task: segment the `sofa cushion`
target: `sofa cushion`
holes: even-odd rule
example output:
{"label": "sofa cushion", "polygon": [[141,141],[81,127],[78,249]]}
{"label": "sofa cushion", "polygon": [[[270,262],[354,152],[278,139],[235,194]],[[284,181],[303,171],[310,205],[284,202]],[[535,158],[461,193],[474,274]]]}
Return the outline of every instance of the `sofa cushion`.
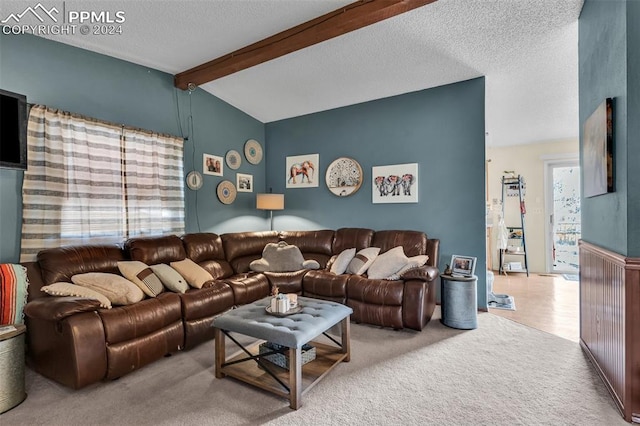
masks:
{"label": "sofa cushion", "polygon": [[350,276],[346,274],[337,275],[325,270],[310,271],[304,276],[302,284],[303,296],[335,301],[342,303],[346,303],[347,291],[347,282]]}
{"label": "sofa cushion", "polygon": [[303,277],[310,271],[306,269],[301,269],[301,270],[289,272],[264,272],[264,274],[268,279],[271,289],[277,287],[280,293],[296,293],[300,294],[302,291],[302,283]]}
{"label": "sofa cushion", "polygon": [[330,271],[331,272],[338,275],[345,273],[350,262],[352,261],[356,254],[356,247],[344,250],[335,258],[331,264]]}
{"label": "sofa cushion", "polygon": [[254,232],[232,233],[221,235],[225,254],[228,261],[236,274],[248,272],[250,270],[249,266],[252,261],[260,258],[264,247],[269,243],[277,243],[279,240],[277,231],[267,231],[265,232]]}
{"label": "sofa cushion", "polygon": [[355,247],[357,251],[370,246],[374,232],[373,230],[365,228],[340,228],[335,233],[335,237],[333,247],[333,253],[337,254],[343,251],[343,250]]}
{"label": "sofa cushion", "polygon": [[319,263],[320,267],[325,267],[329,259],[333,254],[332,248],[335,232],[332,230],[317,230],[313,231],[286,231],[280,232],[279,238],[291,245],[297,246],[302,253],[304,258],[308,260],[315,260]]}
{"label": "sofa cushion", "polygon": [[165,264],[158,264],[156,265],[151,265],[150,267],[165,287],[171,291],[178,293],[185,293],[189,288],[189,286],[185,279],[174,269],[170,266]]}
{"label": "sofa cushion", "polygon": [[93,272],[100,272],[116,274],[119,272],[117,265],[118,261],[126,260],[125,255],[122,249],[114,245],[87,245],[85,246],[72,246],[41,250],[37,256],[37,260],[42,273],[43,282],[45,285],[57,282],[70,282],[73,275]]}
{"label": "sofa cushion", "polygon": [[268,278],[264,274],[258,273],[247,273],[245,274],[237,274],[225,280],[226,283],[232,288],[234,296],[234,301],[235,305],[242,305],[250,303],[256,300],[260,299],[269,295],[271,291]]}
{"label": "sofa cushion", "polygon": [[177,235],[169,235],[158,237],[138,237],[129,239],[125,243],[125,248],[129,253],[131,260],[137,260],[149,265],[163,263],[167,264],[173,261],[178,261],[184,259],[186,255],[182,241]]}
{"label": "sofa cushion", "polygon": [[391,275],[398,272],[401,269],[408,264],[409,260],[405,254],[404,255],[403,247],[398,246],[377,256],[367,271],[368,277],[372,279],[385,279]]}
{"label": "sofa cushion", "polygon": [[[180,297],[174,293],[166,292],[155,298],[150,298],[136,304],[99,311],[99,314],[103,321],[105,337],[108,344],[116,344],[150,336],[172,324],[182,322],[182,311]],[[165,353],[170,352],[166,349]]]}
{"label": "sofa cushion", "polygon": [[125,261],[123,262],[118,262],[118,267],[123,276],[138,286],[147,296],[154,297],[163,292],[164,288],[160,280],[148,266],[142,262],[138,261]]}
{"label": "sofa cushion", "polygon": [[188,258],[179,261],[170,263],[170,266],[175,269],[178,273],[184,277],[189,285],[195,288],[202,288],[205,282],[213,280],[213,277],[205,270],[190,259]]}
{"label": "sofa cushion", "polygon": [[425,233],[417,231],[397,230],[387,230],[385,231],[377,231],[374,235],[370,246],[380,247],[382,253],[387,251],[396,246],[402,246],[407,257],[410,257],[418,255],[427,254],[427,236]]}
{"label": "sofa cushion", "polygon": [[358,275],[364,274],[375,259],[380,251],[380,248],[374,247],[370,247],[361,250],[357,252],[355,256],[350,262],[347,268],[347,273]]}
{"label": "sofa cushion", "polygon": [[195,233],[184,235],[182,238],[187,256],[192,260],[210,273],[214,279],[220,279],[229,277],[234,273],[232,267],[226,260],[222,240],[219,235],[212,233]]}
{"label": "sofa cushion", "polygon": [[104,308],[111,309],[112,305],[109,299],[102,294],[89,288],[65,282],[58,282],[42,287],[41,291],[53,296],[72,296],[97,300],[100,302],[100,307]]}
{"label": "sofa cushion", "polygon": [[316,230],[312,231],[281,231],[278,237],[289,244],[298,246],[303,253],[311,252],[324,254],[328,255],[332,255],[332,246],[335,232],[332,230]]}
{"label": "sofa cushion", "polygon": [[187,256],[195,262],[199,263],[203,261],[212,259],[219,260],[225,260],[225,255],[221,237],[214,233],[193,233],[191,234],[185,234],[182,238]]}
{"label": "sofa cushion", "polygon": [[121,276],[114,274],[96,272],[74,275],[71,279],[74,284],[89,288],[98,292],[106,296],[113,305],[127,305],[136,303],[144,299],[144,293],[135,284]]}
{"label": "sofa cushion", "polygon": [[375,280],[357,275],[350,275],[347,285],[347,295],[349,300],[356,300],[373,305],[396,306],[403,306],[404,281]]}

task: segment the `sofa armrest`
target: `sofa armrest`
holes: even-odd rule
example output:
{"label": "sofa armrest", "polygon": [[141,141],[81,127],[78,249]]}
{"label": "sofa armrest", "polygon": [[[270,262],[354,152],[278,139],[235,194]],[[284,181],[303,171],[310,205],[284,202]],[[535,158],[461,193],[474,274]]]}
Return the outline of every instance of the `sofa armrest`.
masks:
{"label": "sofa armrest", "polygon": [[416,279],[406,280],[405,278],[403,298],[403,307],[402,311],[404,327],[420,331],[428,323],[432,316],[435,309],[436,302],[435,298],[436,286],[435,280],[427,281],[423,279]]}
{"label": "sofa armrest", "polygon": [[403,274],[401,278],[406,281],[409,280],[419,280],[427,282],[430,281],[434,281],[439,275],[439,270],[435,267],[426,265],[421,267],[409,270]]}
{"label": "sofa armrest", "polygon": [[100,308],[100,303],[98,300],[75,297],[42,297],[28,302],[24,308],[24,312],[28,317],[47,321],[57,321],[78,313],[95,311]]}
{"label": "sofa armrest", "polygon": [[107,367],[107,353],[103,323],[97,311],[81,312],[56,321],[46,320],[33,317],[26,317],[27,330],[28,364],[37,372],[66,386],[77,389],[99,381],[106,377]]}

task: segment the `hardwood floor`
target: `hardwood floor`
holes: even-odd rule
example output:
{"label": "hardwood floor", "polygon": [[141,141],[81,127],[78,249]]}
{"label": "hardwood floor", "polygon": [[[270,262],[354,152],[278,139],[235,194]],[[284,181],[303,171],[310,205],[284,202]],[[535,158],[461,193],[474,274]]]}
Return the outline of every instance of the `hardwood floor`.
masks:
{"label": "hardwood floor", "polygon": [[512,311],[490,308],[489,312],[531,327],[551,333],[575,342],[579,342],[579,282],[565,280],[562,275],[546,276],[532,273],[528,278],[526,274],[512,273],[507,276],[501,275],[494,271],[495,278],[493,288],[494,294],[507,294],[515,298],[516,311]]}

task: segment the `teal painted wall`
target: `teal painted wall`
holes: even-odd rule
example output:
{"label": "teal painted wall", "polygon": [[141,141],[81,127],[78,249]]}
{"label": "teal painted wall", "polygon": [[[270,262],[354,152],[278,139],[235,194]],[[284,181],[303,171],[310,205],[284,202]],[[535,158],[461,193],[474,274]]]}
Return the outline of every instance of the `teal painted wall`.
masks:
{"label": "teal painted wall", "polygon": [[627,147],[628,189],[627,193],[628,215],[628,255],[634,257],[640,257],[640,166],[640,119],[640,25],[640,1],[628,1],[627,6],[627,18],[626,22],[627,34],[627,112]]}
{"label": "teal painted wall", "polygon": [[637,77],[640,73],[640,31],[637,27],[640,17],[640,5],[638,1],[604,0],[586,0],[579,21],[579,81],[581,142],[584,122],[601,102],[607,97],[614,97],[614,158],[615,192],[590,198],[584,198],[582,202],[582,239],[629,257],[640,257],[640,168],[636,165],[640,164],[640,82]]}
{"label": "teal painted wall", "polygon": [[[245,140],[252,138],[264,143],[264,124],[200,89],[190,94],[174,89],[172,75],[49,40],[27,35],[0,35],[0,88],[24,94],[30,103],[37,103],[113,122],[181,136],[190,134],[187,118],[191,102],[193,114],[193,136],[185,144],[185,174],[195,167],[202,170],[202,153],[223,156],[230,149],[242,150]],[[186,222],[187,232],[205,231],[226,232],[241,230],[262,230],[267,226],[266,217],[255,210],[255,193],[240,193],[234,205],[222,205],[216,198],[216,186],[223,179],[235,180],[235,173],[226,168],[224,178],[205,175],[203,188],[198,193],[186,189]],[[19,258],[22,200],[21,193],[23,172],[0,168],[0,262],[16,262]],[[245,161],[238,172],[253,174],[256,190],[264,190],[265,162],[257,166],[250,165]],[[178,120],[178,104],[182,125]]]}
{"label": "teal painted wall", "polygon": [[[478,306],[486,309],[485,242],[485,86],[484,77],[463,82],[267,124],[267,187],[272,187],[274,192],[284,192],[286,210],[276,213],[275,226],[278,230],[353,227],[368,227],[374,229],[411,229],[425,231],[429,237],[441,239],[440,271],[450,262],[452,253],[477,257],[478,289]],[[419,204],[372,204],[371,167],[403,163],[419,163]],[[335,197],[324,185],[325,172],[330,162],[341,156],[353,157],[362,165],[365,179],[361,189],[354,195],[344,198]],[[320,183],[319,188],[299,189],[286,189],[286,156],[320,153],[320,166],[316,173]]]}

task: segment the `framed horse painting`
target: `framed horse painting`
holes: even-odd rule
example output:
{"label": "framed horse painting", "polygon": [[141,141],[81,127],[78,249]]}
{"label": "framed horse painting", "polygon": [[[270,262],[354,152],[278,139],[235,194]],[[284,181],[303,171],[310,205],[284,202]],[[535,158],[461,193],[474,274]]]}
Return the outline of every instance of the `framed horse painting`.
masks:
{"label": "framed horse painting", "polygon": [[309,154],[305,155],[290,156],[286,157],[286,188],[303,188],[318,187],[318,174],[320,170],[319,165],[319,154]]}
{"label": "framed horse painting", "polygon": [[419,190],[418,171],[418,163],[403,164],[382,166],[376,166],[372,167],[372,203],[417,203]]}

